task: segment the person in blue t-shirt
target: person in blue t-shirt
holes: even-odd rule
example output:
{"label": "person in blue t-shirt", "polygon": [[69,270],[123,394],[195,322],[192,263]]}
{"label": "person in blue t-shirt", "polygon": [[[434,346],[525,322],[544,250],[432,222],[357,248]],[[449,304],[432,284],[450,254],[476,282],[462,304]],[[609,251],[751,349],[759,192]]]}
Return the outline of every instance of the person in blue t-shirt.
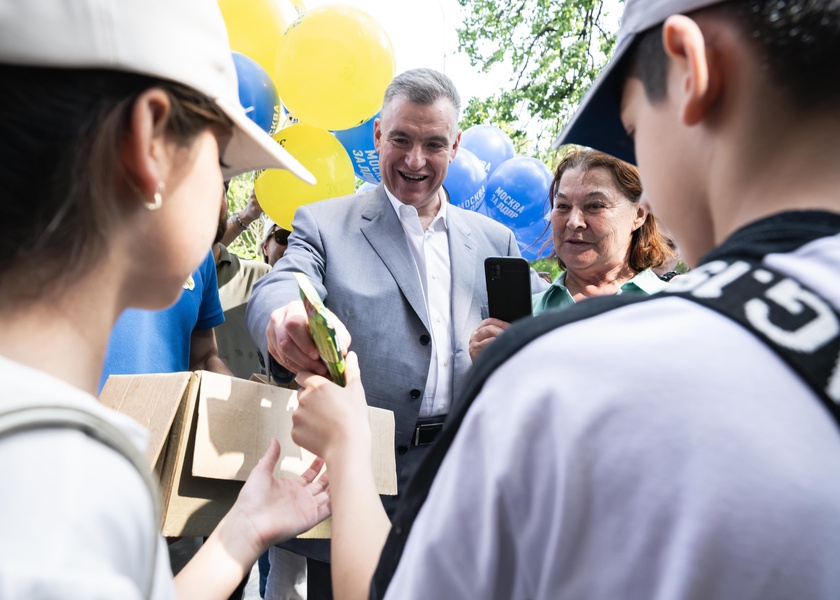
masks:
{"label": "person in blue t-shirt", "polygon": [[110,374],[166,373],[195,370],[205,370],[231,375],[230,371],[219,357],[214,328],[224,322],[224,314],[219,300],[215,262],[211,251],[200,266],[184,283],[182,295],[174,305],[165,310],[155,311],[127,309],[117,321],[110,338],[100,383],[100,390]]}

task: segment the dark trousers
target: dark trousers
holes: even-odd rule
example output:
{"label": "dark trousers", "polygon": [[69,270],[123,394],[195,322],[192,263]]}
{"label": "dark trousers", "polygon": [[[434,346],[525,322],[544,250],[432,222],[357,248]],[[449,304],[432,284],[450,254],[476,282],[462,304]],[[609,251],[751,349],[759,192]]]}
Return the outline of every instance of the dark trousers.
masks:
{"label": "dark trousers", "polygon": [[333,600],[332,588],[330,563],[324,562],[309,558],[307,558],[307,600]]}
{"label": "dark trousers", "polygon": [[259,580],[259,593],[261,598],[265,597],[268,576],[270,568],[269,553],[267,549],[260,557],[258,560]]}

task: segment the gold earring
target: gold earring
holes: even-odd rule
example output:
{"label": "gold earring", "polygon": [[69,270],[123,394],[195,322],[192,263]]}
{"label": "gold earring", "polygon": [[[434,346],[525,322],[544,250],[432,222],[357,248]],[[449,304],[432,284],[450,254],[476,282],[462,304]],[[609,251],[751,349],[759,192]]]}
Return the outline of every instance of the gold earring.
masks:
{"label": "gold earring", "polygon": [[161,208],[163,199],[163,194],[165,190],[165,185],[162,181],[158,183],[156,191],[153,197],[154,201],[145,203],[145,207],[150,211],[155,211]]}

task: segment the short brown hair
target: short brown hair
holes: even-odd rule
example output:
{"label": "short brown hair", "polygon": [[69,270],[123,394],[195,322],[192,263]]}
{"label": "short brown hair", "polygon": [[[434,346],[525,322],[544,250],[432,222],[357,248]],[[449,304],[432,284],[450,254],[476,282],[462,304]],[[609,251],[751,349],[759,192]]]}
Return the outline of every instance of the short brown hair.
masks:
{"label": "short brown hair", "polygon": [[[751,43],[774,84],[783,90],[795,109],[803,111],[834,111],[840,98],[840,62],[836,59],[840,51],[840,4],[835,0],[795,0],[784,2],[773,0],[730,0],[687,14],[692,17],[703,14],[727,20],[740,28],[744,39]],[[627,59],[624,75],[640,78],[649,101],[656,102],[665,98],[668,61],[662,42],[662,23],[646,31],[635,41]]]}
{"label": "short brown hair", "polygon": [[[602,168],[609,172],[618,188],[631,203],[637,204],[641,200],[642,188],[639,173],[635,166],[599,151],[578,146],[567,146],[555,170],[553,180],[550,187],[549,201],[553,202],[563,175],[567,170],[576,169],[587,171],[597,168]],[[632,235],[630,250],[629,265],[636,273],[660,266],[675,256],[665,237],[661,232],[653,215],[649,212],[645,221]],[[561,269],[567,268],[558,257],[558,263]]]}

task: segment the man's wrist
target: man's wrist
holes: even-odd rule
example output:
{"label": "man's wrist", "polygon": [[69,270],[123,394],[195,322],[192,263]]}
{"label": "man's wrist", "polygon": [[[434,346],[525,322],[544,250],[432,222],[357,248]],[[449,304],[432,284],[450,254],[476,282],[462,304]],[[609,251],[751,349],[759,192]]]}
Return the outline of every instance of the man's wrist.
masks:
{"label": "man's wrist", "polygon": [[247,223],[243,221],[238,213],[234,213],[232,218],[235,224],[240,230],[245,231],[249,230],[252,220],[248,221]]}

